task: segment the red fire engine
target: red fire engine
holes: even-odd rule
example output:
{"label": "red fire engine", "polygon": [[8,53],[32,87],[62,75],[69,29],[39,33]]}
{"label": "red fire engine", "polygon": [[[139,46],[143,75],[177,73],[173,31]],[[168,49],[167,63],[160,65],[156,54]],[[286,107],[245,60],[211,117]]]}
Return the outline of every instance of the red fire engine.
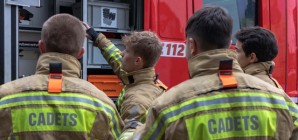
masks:
{"label": "red fire engine", "polygon": [[[277,58],[274,60],[276,65],[274,70],[273,75],[282,86],[289,96],[297,103],[298,91],[298,81],[297,74],[298,70],[297,66],[298,62],[297,49],[297,12],[298,12],[297,8],[298,0],[187,0],[183,1],[179,0],[152,0],[148,1],[145,1],[145,30],[151,30],[157,33],[164,43],[163,54],[155,70],[160,73],[161,80],[170,86],[175,85],[188,78],[187,65],[186,60],[180,57],[179,51],[184,49],[181,44],[185,42],[185,38],[184,29],[186,24],[187,18],[193,14],[196,10],[205,5],[210,4],[215,4],[225,7],[233,17],[234,23],[233,34],[242,27],[258,25],[268,29],[274,32],[278,40],[279,50]],[[231,44],[235,44],[235,40],[233,39]]]}
{"label": "red fire engine", "polygon": [[[1,45],[0,50],[0,84],[28,75],[33,74],[38,55],[38,50],[35,43],[37,42],[40,36],[40,31],[42,23],[50,16],[57,13],[70,13],[87,22],[97,30],[107,35],[118,47],[123,49],[123,45],[121,45],[121,35],[128,33],[134,30],[149,30],[154,32],[159,36],[162,41],[163,47],[163,53],[156,67],[156,73],[159,73],[159,77],[167,86],[172,87],[189,78],[188,77],[187,63],[185,57],[185,50],[186,50],[184,29],[188,18],[197,10],[206,5],[219,5],[225,7],[233,17],[234,21],[233,33],[244,27],[257,25],[267,28],[274,32],[278,40],[279,48],[278,57],[274,60],[276,64],[273,75],[278,81],[287,93],[297,103],[298,91],[298,79],[297,75],[298,69],[297,42],[298,38],[297,31],[297,0],[86,0],[41,0],[21,1],[6,0],[0,3],[0,25],[1,30],[0,41]],[[91,43],[86,42],[85,47],[87,52],[82,61],[82,78],[87,80],[88,75],[95,75],[112,74],[111,70],[101,56],[98,48],[93,48]],[[232,38],[232,45],[236,43],[236,39]],[[31,5],[31,7],[26,6]]]}

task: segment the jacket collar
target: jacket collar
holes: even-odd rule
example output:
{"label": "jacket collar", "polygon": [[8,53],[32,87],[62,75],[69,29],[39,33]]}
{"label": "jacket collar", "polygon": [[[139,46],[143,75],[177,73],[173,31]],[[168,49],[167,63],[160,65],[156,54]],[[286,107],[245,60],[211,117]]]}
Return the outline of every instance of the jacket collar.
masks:
{"label": "jacket collar", "polygon": [[271,74],[270,71],[272,71],[275,64],[273,61],[268,61],[264,62],[260,62],[247,65],[244,69],[243,67],[243,70],[244,72],[251,75],[262,74]]}
{"label": "jacket collar", "polygon": [[41,55],[38,60],[36,68],[36,74],[41,74],[45,75],[49,74],[49,63],[62,63],[62,70],[63,76],[68,77],[80,77],[80,73],[81,67],[80,62],[74,57],[70,55],[66,54],[59,53],[53,52],[49,52]]}
{"label": "jacket collar", "polygon": [[122,80],[125,85],[134,84],[136,84],[146,82],[154,83],[155,79],[156,81],[156,76],[154,70],[154,68],[150,67],[152,68],[149,68],[143,69],[128,73],[123,75]]}
{"label": "jacket collar", "polygon": [[233,71],[236,72],[242,72],[242,70],[239,64],[236,59],[236,55],[233,51],[226,49],[218,49],[214,50],[203,52],[191,58],[190,59],[188,62],[189,73],[191,78],[199,76],[208,75],[213,74],[218,72],[219,67],[219,63],[221,60],[232,59],[233,59]]}

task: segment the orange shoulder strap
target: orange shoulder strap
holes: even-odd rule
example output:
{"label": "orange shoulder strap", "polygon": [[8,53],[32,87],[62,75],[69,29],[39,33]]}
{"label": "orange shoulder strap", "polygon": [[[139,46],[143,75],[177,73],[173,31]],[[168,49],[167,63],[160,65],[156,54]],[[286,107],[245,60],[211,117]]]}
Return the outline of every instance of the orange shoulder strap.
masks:
{"label": "orange shoulder strap", "polygon": [[236,79],[233,75],[232,67],[233,65],[233,60],[231,59],[227,59],[229,60],[224,60],[220,61],[219,67],[219,71],[218,74],[220,79],[223,86],[223,88],[233,88],[237,87],[237,83]]}
{"label": "orange shoulder strap", "polygon": [[158,79],[157,78],[155,85],[163,89],[163,90],[167,90],[169,88],[164,84]]}
{"label": "orange shoulder strap", "polygon": [[269,69],[268,74],[269,77],[274,83],[277,88],[283,89],[281,86],[281,84],[280,86],[276,79],[273,78],[272,75],[274,67],[274,65],[271,65]]}
{"label": "orange shoulder strap", "polygon": [[62,70],[62,64],[60,63],[50,63],[49,65],[50,71],[49,75],[48,88],[48,92],[51,93],[60,93],[62,90],[62,75],[63,77]]}

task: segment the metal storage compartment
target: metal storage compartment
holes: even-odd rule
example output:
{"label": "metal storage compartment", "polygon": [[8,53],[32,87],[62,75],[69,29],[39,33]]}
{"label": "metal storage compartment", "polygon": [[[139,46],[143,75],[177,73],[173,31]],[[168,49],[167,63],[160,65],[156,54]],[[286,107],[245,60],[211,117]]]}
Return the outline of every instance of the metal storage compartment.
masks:
{"label": "metal storage compartment", "polygon": [[40,0],[41,5],[39,6],[41,7],[33,7],[35,6],[29,7],[25,7],[25,5],[22,9],[20,6],[19,13],[20,13],[19,20],[19,26],[22,27],[38,28],[42,28],[43,23],[51,16],[54,14],[54,1],[50,0]]}
{"label": "metal storage compartment", "polygon": [[106,29],[105,31],[109,31],[108,29],[112,29],[111,31],[117,32],[117,30],[130,30],[129,27],[129,5],[124,3],[109,2],[103,1],[90,1],[88,4],[88,23],[92,26],[96,28]]}
{"label": "metal storage compartment", "polygon": [[19,52],[19,68],[20,68],[18,72],[19,78],[23,77],[24,76],[29,76],[34,74],[36,70],[36,65],[38,60],[39,54],[40,56],[39,50],[35,47],[20,47]]}
{"label": "metal storage compartment", "polygon": [[38,31],[21,30],[19,31],[18,54],[18,68],[19,66],[18,73],[18,77],[29,76],[35,74],[37,61],[40,54],[38,46],[38,40],[40,40],[40,32]]}
{"label": "metal storage compartment", "polygon": [[[102,56],[101,52],[98,47],[94,47],[92,42],[88,42],[87,55],[88,57],[87,62],[88,60],[88,64],[89,68],[91,66],[97,66],[106,67],[110,68],[109,64],[107,62],[103,56]],[[125,49],[124,45],[123,45],[121,40],[119,39],[115,39],[113,40],[112,38],[112,41],[116,47],[120,49],[121,51]]]}

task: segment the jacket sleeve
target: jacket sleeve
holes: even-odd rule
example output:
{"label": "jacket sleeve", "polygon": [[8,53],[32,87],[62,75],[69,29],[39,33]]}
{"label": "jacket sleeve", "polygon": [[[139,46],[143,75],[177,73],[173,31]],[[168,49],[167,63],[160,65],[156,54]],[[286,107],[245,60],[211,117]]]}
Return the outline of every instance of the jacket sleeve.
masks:
{"label": "jacket sleeve", "polygon": [[163,125],[165,124],[159,121],[158,120],[158,116],[159,114],[157,110],[156,110],[153,105],[148,111],[148,113],[145,124],[141,125],[138,125],[136,129],[128,129],[122,133],[120,137],[121,139],[122,140],[128,140],[126,139],[133,140],[142,140],[153,139],[157,140],[159,139],[163,139],[162,137],[164,136],[164,132],[154,133],[158,131],[158,125]]}
{"label": "jacket sleeve", "polygon": [[117,139],[115,140],[119,139],[119,138],[121,135],[124,125],[124,123],[121,118],[116,109],[115,108],[115,113],[114,118],[113,116],[109,123],[110,133],[109,131],[110,137],[113,139]]}
{"label": "jacket sleeve", "polygon": [[122,132],[122,130],[124,126],[124,124],[117,111],[113,108],[109,108],[108,111],[99,111],[96,117],[92,130],[93,130],[93,134],[96,140],[97,139],[101,139],[114,140],[118,140]]}
{"label": "jacket sleeve", "polygon": [[[120,140],[125,140],[133,135],[134,131],[135,131],[134,127],[136,127],[135,123],[140,124],[144,123],[145,120],[147,115],[147,111],[148,107],[147,107],[142,104],[138,103],[130,102],[126,100],[125,99],[124,104],[121,105],[121,117],[124,121],[125,122],[125,126],[123,130],[123,132],[120,137]],[[126,105],[125,103],[126,101]],[[127,104],[128,103],[130,104]]]}
{"label": "jacket sleeve", "polygon": [[290,113],[293,119],[293,129],[292,133],[291,138],[290,140],[298,140],[298,108],[296,104],[292,102],[290,103],[288,103],[289,109],[290,109]]}
{"label": "jacket sleeve", "polygon": [[[158,131],[158,126],[160,125],[165,125],[165,123],[161,122],[163,120],[158,119],[159,112],[156,110],[154,106],[148,110],[148,113],[145,124],[141,126],[136,129],[135,130],[133,134],[129,139],[134,140],[139,140],[156,139],[164,139],[164,131],[159,131]],[[157,133],[156,133],[157,131],[159,132]],[[164,126],[160,126],[162,127]]]}
{"label": "jacket sleeve", "polygon": [[94,44],[101,50],[103,56],[112,68],[115,74],[117,75],[120,80],[121,78],[122,80],[121,75],[127,73],[121,69],[122,61],[121,51],[109,40],[102,34],[100,33],[97,38]]}
{"label": "jacket sleeve", "polygon": [[297,140],[298,138],[298,106],[293,102],[292,102],[290,98],[286,95],[286,102],[289,109],[289,111],[293,119],[293,129],[292,134],[290,140]]}
{"label": "jacket sleeve", "polygon": [[142,123],[144,123],[147,115],[147,111],[149,108],[149,104],[147,105],[148,104],[137,103],[132,100],[124,100],[123,105],[122,103],[120,111],[121,117],[124,121],[127,120],[131,120],[133,119]]}
{"label": "jacket sleeve", "polygon": [[[153,129],[157,122],[156,121],[156,120],[158,113],[155,112],[153,108],[149,109],[147,119],[146,117],[146,122],[145,124],[141,124],[139,121],[137,127],[133,129],[134,128],[127,129],[124,131],[123,132],[120,137],[120,140],[141,140],[154,139],[158,139],[157,137],[153,137],[153,133],[155,129]],[[128,124],[128,122],[125,123]],[[132,121],[134,120],[129,120]],[[163,138],[158,138],[161,139]],[[125,127],[127,127],[126,125]]]}

